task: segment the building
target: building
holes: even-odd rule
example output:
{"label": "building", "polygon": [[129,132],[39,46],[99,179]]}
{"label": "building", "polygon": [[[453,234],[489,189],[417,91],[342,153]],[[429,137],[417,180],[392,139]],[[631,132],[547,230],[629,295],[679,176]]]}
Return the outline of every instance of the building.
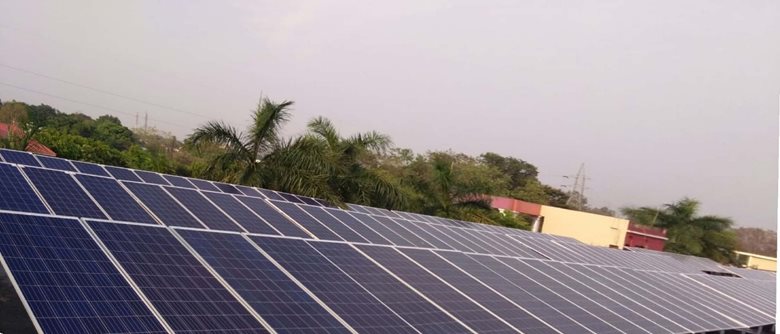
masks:
{"label": "building", "polygon": [[569,237],[591,245],[615,248],[621,248],[625,245],[629,224],[628,220],[614,217],[532,203],[505,197],[492,197],[491,201],[494,208],[505,211],[528,215],[535,217],[534,231],[544,233]]}
{"label": "building", "polygon": [[768,271],[777,272],[777,259],[774,257],[772,257],[739,251],[733,252],[736,253],[738,262],[742,263],[748,268]]}
{"label": "building", "polygon": [[668,240],[666,236],[666,230],[637,224],[630,221],[627,232],[624,245],[630,247],[647,249],[659,251],[663,251],[666,241]]}
{"label": "building", "polygon": [[[24,137],[25,134],[24,131],[15,124],[0,123],[0,139],[6,139],[10,136],[14,136],[18,138]],[[28,143],[25,150],[30,152],[42,155],[51,156],[56,156],[55,152],[46,146],[39,142],[33,139],[31,139]]]}

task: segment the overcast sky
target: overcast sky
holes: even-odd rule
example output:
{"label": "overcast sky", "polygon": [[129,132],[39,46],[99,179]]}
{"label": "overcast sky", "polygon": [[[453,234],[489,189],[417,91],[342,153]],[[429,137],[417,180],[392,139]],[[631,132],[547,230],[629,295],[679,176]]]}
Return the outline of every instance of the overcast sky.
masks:
{"label": "overcast sky", "polygon": [[[373,129],[391,135],[397,145],[421,152],[446,149],[473,154],[491,151],[524,159],[539,167],[541,181],[558,187],[585,162],[589,179],[586,194],[592,204],[616,209],[628,205],[655,206],[689,196],[703,201],[703,213],[732,217],[738,225],[777,229],[778,97],[780,90],[780,2],[773,0],[741,1],[334,1],[54,1],[4,0],[0,4],[0,99],[50,104],[63,111],[93,115],[114,114],[133,127],[136,113],[148,113],[149,124],[182,136],[209,119],[220,119],[243,128],[261,93],[278,100],[294,100],[296,104],[286,135],[300,134],[307,119],[320,115],[331,118],[344,134]],[[116,94],[99,93],[72,83]]]}

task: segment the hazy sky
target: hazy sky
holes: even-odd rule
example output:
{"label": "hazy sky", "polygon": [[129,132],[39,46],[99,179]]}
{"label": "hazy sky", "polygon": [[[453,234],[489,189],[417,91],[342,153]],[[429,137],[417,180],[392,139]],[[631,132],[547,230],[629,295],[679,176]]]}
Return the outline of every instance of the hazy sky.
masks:
{"label": "hazy sky", "polygon": [[[450,149],[471,154],[491,151],[524,159],[539,167],[541,180],[556,187],[567,181],[560,176],[574,174],[581,162],[586,164],[590,202],[597,206],[658,205],[689,196],[702,200],[704,213],[733,217],[739,225],[777,229],[778,97],[780,90],[780,2],[773,0],[743,1],[305,1],[5,1],[0,4],[0,99],[50,104],[65,112],[118,115],[128,126],[135,126],[135,114],[148,112],[150,124],[182,136],[208,119],[219,119],[243,127],[260,94],[297,102],[287,135],[300,134],[307,120],[319,114],[332,119],[344,134],[373,129],[391,135],[397,145],[418,151]],[[41,74],[147,102],[142,103],[56,81]]]}

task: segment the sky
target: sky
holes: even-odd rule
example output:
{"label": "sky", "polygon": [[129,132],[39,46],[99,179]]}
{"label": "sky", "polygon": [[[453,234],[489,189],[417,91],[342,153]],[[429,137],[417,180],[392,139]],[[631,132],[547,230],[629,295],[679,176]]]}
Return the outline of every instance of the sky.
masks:
{"label": "sky", "polygon": [[117,115],[128,126],[142,125],[147,114],[149,125],[183,137],[208,120],[222,120],[243,129],[260,97],[295,101],[294,116],[286,128],[286,136],[301,134],[308,120],[319,115],[331,119],[344,135],[372,129],[390,135],[397,146],[419,152],[449,149],[474,155],[489,152],[520,158],[539,167],[541,181],[556,187],[570,182],[562,176],[572,175],[585,163],[589,204],[616,209],[627,206],[659,206],[688,196],[702,201],[702,213],[730,217],[741,227],[777,228],[778,114],[780,79],[780,4],[777,0],[738,1],[700,0],[594,1],[238,1],[54,1],[4,0],[0,8],[0,99],[52,105],[64,112]]}

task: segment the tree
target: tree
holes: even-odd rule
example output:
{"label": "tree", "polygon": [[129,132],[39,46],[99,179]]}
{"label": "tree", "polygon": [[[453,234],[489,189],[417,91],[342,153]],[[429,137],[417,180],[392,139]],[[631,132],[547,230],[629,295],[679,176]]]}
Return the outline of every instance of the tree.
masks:
{"label": "tree", "polygon": [[321,142],[321,147],[325,148],[324,157],[329,176],[327,182],[332,191],[340,197],[340,202],[347,202],[394,209],[403,207],[406,203],[406,198],[400,187],[390,175],[376,168],[377,164],[376,157],[386,152],[392,146],[392,141],[389,136],[372,131],[353,135],[345,138],[340,135],[330,120],[322,117],[317,117],[308,123],[308,136]]}
{"label": "tree", "polygon": [[258,179],[260,166],[264,159],[278,148],[282,142],[280,132],[282,125],[289,120],[292,101],[285,101],[278,103],[264,97],[259,103],[252,115],[252,121],[246,133],[240,132],[234,127],[221,122],[212,121],[196,129],[189,138],[190,143],[196,147],[204,145],[215,144],[222,148],[222,152],[212,156],[205,173],[219,173],[220,170],[230,172],[224,176],[225,180],[244,184],[257,184],[262,182]]}
{"label": "tree", "polygon": [[757,228],[748,228],[744,227],[734,229],[737,239],[737,249],[741,251],[768,256],[775,257],[777,256],[777,234],[775,231]]}
{"label": "tree", "polygon": [[621,210],[623,214],[638,223],[667,229],[667,235],[668,239],[665,246],[665,251],[698,256],[707,257],[719,262],[725,263],[734,261],[733,252],[736,246],[736,238],[734,232],[729,229],[733,224],[731,219],[712,215],[698,216],[699,202],[689,198],[685,198],[676,202],[664,205],[660,209],[648,207],[630,208],[625,208]]}

